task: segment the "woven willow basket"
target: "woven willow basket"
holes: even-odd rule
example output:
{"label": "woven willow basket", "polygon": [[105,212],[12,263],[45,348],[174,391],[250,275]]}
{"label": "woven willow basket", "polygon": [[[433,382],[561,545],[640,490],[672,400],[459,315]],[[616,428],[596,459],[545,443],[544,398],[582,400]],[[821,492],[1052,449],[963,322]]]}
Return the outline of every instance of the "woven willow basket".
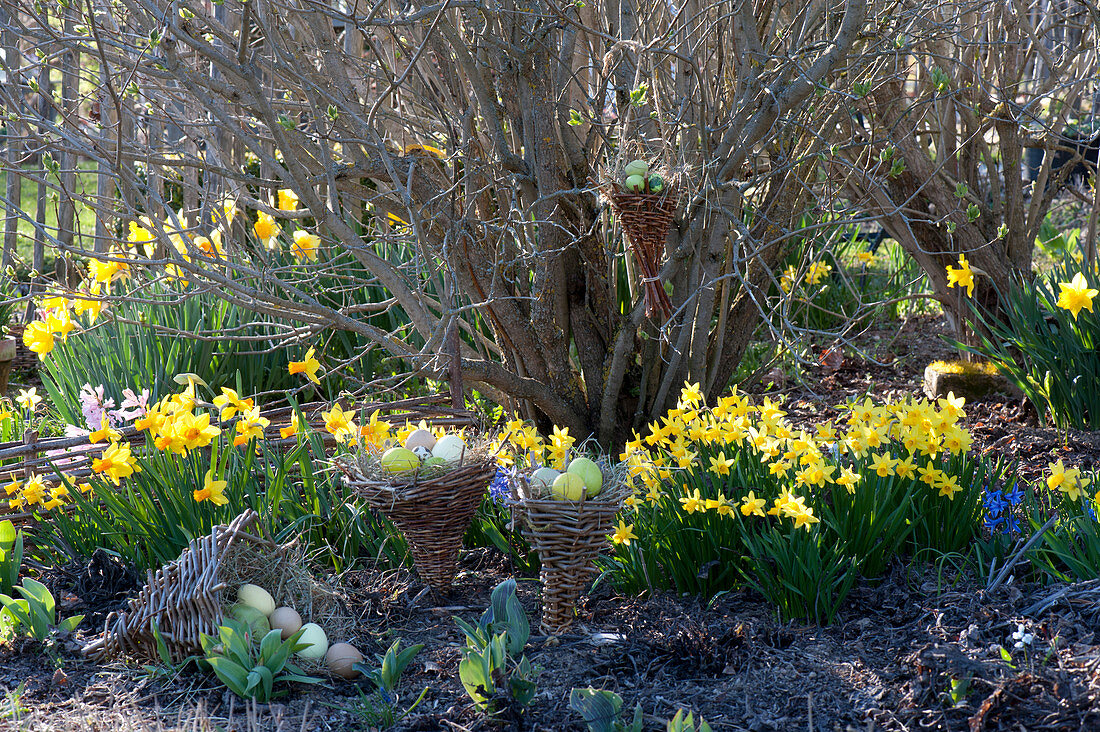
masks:
{"label": "woven willow basket", "polygon": [[175,661],[179,662],[191,655],[201,653],[201,634],[214,635],[223,618],[221,592],[228,586],[219,578],[222,563],[233,546],[240,542],[249,542],[273,552],[278,548],[273,542],[249,533],[258,520],[258,514],[250,509],[235,518],[228,526],[215,526],[210,535],[194,539],[176,561],[148,573],[147,583],[136,598],[130,600],[127,610],[109,614],[105,632],[82,649],[83,654],[97,659],[125,655],[159,661],[153,628],[158,629]]}
{"label": "woven willow basket", "polygon": [[659,278],[660,264],[665,252],[665,241],[678,204],[678,197],[670,187],[660,194],[647,194],[631,193],[612,183],[602,189],[610,202],[613,213],[621,225],[629,241],[634,258],[644,284],[647,317],[664,320],[672,314],[671,302]]}
{"label": "woven willow basket", "polygon": [[541,563],[540,578],[542,586],[542,629],[551,635],[566,630],[573,622],[576,603],[595,571],[594,560],[612,532],[616,516],[628,491],[626,481],[618,481],[612,485],[606,485],[597,498],[579,501],[525,498],[531,491],[524,485],[513,485],[514,512],[521,519],[523,534],[538,554]]}
{"label": "woven willow basket", "polygon": [[434,591],[443,592],[450,588],[456,571],[462,540],[482,499],[497,470],[495,458],[479,459],[431,477],[414,476],[410,479],[381,480],[367,475],[355,458],[334,460],[334,464],[344,474],[348,484],[376,510],[388,517],[403,534],[408,544],[418,574]]}

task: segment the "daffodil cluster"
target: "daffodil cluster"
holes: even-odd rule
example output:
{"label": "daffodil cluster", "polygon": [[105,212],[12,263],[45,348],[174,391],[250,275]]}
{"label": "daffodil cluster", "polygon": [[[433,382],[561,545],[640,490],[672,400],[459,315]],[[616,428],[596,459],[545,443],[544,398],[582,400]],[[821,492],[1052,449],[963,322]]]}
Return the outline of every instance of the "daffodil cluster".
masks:
{"label": "daffodil cluster", "polygon": [[75,328],[81,317],[87,315],[84,325],[91,325],[99,315],[104,305],[103,301],[99,299],[100,287],[98,281],[92,280],[84,286],[82,291],[69,298],[59,295],[50,295],[43,300],[37,312],[37,319],[28,324],[24,330],[23,337],[24,345],[42,360],[53,351],[57,341],[64,341]]}
{"label": "daffodil cluster", "polygon": [[572,449],[576,443],[576,438],[569,434],[569,428],[561,428],[555,425],[550,435],[544,439],[534,425],[514,417],[507,422],[490,444],[490,448],[497,456],[498,463],[503,467],[517,466],[530,468],[538,466],[545,466],[564,471]]}
{"label": "daffodil cluster", "polygon": [[780,286],[784,293],[789,293],[799,285],[816,286],[832,272],[832,266],[824,262],[816,261],[809,264],[804,277],[800,282],[798,269],[793,264],[787,266],[780,278]]}
{"label": "daffodil cluster", "polygon": [[[704,403],[697,385],[686,385],[677,406],[649,427],[648,434],[629,440],[620,458],[628,467],[637,489],[627,503],[634,508],[645,502],[655,507],[669,491],[675,496],[675,504],[685,515],[709,511],[727,517],[737,508],[743,516],[774,517],[791,520],[795,527],[808,529],[819,521],[805,497],[837,485],[854,494],[865,474],[920,481],[939,494],[952,500],[960,489],[957,476],[948,475],[939,457],[969,450],[972,438],[960,424],[964,400],[951,395],[935,404],[922,399],[877,405],[868,400],[847,407],[847,417],[839,426],[827,421],[811,431],[791,426],[779,404],[766,397],[759,407],[735,392],[722,398],[710,409]],[[752,460],[780,486],[777,496],[758,497],[759,486],[744,486],[744,493],[738,497],[718,490],[712,495],[701,494],[698,488],[685,492],[684,474],[704,472],[714,477],[712,484],[724,486],[739,460]]]}

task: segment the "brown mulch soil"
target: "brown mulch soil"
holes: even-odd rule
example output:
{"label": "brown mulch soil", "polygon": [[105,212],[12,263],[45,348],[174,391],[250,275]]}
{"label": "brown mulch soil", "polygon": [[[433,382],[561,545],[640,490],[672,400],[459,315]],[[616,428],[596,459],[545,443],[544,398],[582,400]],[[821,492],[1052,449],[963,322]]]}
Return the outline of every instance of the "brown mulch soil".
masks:
{"label": "brown mulch soil", "polygon": [[[879,585],[856,588],[837,623],[826,628],[777,622],[769,606],[748,591],[724,595],[708,606],[696,599],[662,595],[646,598],[624,597],[601,585],[583,600],[575,628],[557,638],[534,634],[525,652],[540,672],[537,698],[528,710],[501,726],[488,725],[473,708],[457,680],[461,635],[451,616],[475,621],[488,602],[490,589],[509,574],[499,557],[486,549],[466,554],[452,595],[432,601],[407,572],[352,571],[343,578],[352,606],[362,612],[357,643],[367,653],[379,652],[396,638],[426,645],[407,670],[399,691],[406,704],[428,689],[418,709],[397,726],[403,730],[584,730],[578,716],[567,708],[570,688],[591,686],[616,691],[630,709],[641,703],[649,729],[658,728],[680,708],[695,710],[717,730],[1100,730],[1100,587],[1078,602],[1059,604],[1038,618],[1025,618],[1021,612],[1034,601],[1049,596],[1053,588],[1009,586],[990,597],[970,577],[898,565]],[[151,678],[135,665],[98,666],[82,660],[71,640],[46,651],[32,643],[0,647],[0,722],[27,729],[185,728],[338,730],[355,727],[355,683],[330,680],[328,688],[299,687],[280,702],[248,709],[207,676],[191,671],[170,682]],[[537,582],[521,579],[518,594],[530,618],[538,617]],[[1000,648],[1013,649],[1012,633],[1022,621],[1036,637],[1030,649],[1013,651],[1008,662]]]}
{"label": "brown mulch soil", "polygon": [[[711,603],[665,594],[642,598],[620,595],[608,584],[599,584],[582,602],[574,629],[562,636],[546,637],[536,629],[525,651],[539,673],[538,695],[528,710],[490,725],[476,712],[457,679],[462,636],[451,617],[475,621],[487,604],[491,588],[513,573],[498,553],[483,549],[465,553],[455,590],[448,597],[432,598],[408,572],[350,571],[339,579],[360,619],[355,643],[370,657],[396,640],[426,644],[401,681],[400,701],[408,705],[427,687],[421,706],[397,725],[397,730],[584,730],[579,717],[567,707],[570,688],[592,686],[620,693],[627,711],[641,704],[648,729],[664,729],[664,721],[682,707],[705,717],[715,730],[968,730],[1100,730],[1100,580],[1068,587],[1006,584],[991,595],[979,579],[959,572],[950,564],[897,566],[879,584],[856,587],[832,627],[780,623],[767,603],[749,591],[724,594]],[[69,639],[47,650],[34,643],[0,645],[0,729],[69,730],[147,729],[304,730],[371,729],[351,708],[357,701],[356,683],[329,680],[326,687],[298,687],[277,703],[247,707],[209,676],[191,670],[173,679],[154,678],[135,664],[95,665],[79,657],[79,643]],[[791,420],[808,423],[837,417],[836,404],[869,396],[877,401],[920,395],[923,368],[929,361],[954,356],[938,336],[948,333],[940,320],[922,317],[862,338],[863,353],[807,369],[802,383],[779,383]],[[1062,432],[1040,425],[1021,400],[996,395],[965,405],[977,449],[1016,460],[1024,478],[1036,479],[1054,459],[1088,468],[1100,461],[1100,433]],[[60,568],[49,578],[70,610],[89,613],[98,624],[79,631],[76,641],[88,640],[107,612],[131,592],[132,576],[107,557],[99,557],[95,566]],[[532,621],[538,616],[538,581],[519,578],[519,596]],[[1020,622],[1036,637],[1029,649],[1014,650],[1011,635]]]}

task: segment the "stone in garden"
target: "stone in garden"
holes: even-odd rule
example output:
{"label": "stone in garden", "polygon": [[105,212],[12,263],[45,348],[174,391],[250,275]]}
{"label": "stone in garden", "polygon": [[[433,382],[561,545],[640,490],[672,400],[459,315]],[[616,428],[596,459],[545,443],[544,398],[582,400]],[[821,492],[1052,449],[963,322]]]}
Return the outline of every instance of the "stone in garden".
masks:
{"label": "stone in garden", "polygon": [[928,365],[924,373],[923,390],[928,397],[934,399],[943,398],[953,392],[956,397],[962,396],[969,400],[981,397],[991,393],[1003,393],[1015,397],[1019,396],[1019,390],[991,365],[960,361],[945,362],[937,361]]}

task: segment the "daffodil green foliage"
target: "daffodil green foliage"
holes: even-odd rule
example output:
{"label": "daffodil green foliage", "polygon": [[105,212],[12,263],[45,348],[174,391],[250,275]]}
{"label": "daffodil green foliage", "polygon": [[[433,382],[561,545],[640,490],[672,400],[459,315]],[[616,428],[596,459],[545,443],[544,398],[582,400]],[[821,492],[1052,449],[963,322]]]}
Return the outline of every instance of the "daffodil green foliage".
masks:
{"label": "daffodil green foliage", "polygon": [[1100,315],[1092,305],[1100,286],[1100,274],[1093,264],[1064,260],[1050,270],[999,295],[1000,317],[984,311],[979,305],[971,302],[971,308],[979,324],[980,346],[959,345],[978,354],[991,363],[1023,392],[1039,413],[1040,419],[1047,418],[1060,428],[1097,429],[1100,424]]}
{"label": "daffodil green foliage", "polygon": [[235,694],[242,698],[265,702],[286,694],[288,690],[280,687],[290,682],[317,684],[321,679],[309,676],[290,661],[291,654],[308,647],[298,642],[302,632],[298,631],[284,641],[278,629],[269,630],[262,638],[253,638],[246,624],[227,618],[219,628],[216,636],[202,634],[201,641],[206,661],[220,681]]}
{"label": "daffodil green foliage", "polygon": [[[50,512],[53,520],[34,533],[37,544],[88,557],[99,547],[107,548],[144,571],[175,560],[192,539],[209,534],[215,525],[226,524],[249,507],[259,513],[266,535],[285,542],[297,537],[317,560],[340,572],[364,555],[383,566],[399,566],[408,561],[405,540],[386,519],[358,503],[353,492],[334,472],[319,469],[318,456],[327,455],[320,435],[312,429],[301,430],[292,446],[254,438],[239,446],[230,445],[230,429],[212,430],[207,447],[176,452],[151,448],[130,456],[133,473],[117,481],[104,471],[81,480],[66,479],[66,501],[74,510]],[[104,454],[112,448],[101,443]]]}
{"label": "daffodil green foliage", "polygon": [[631,525],[611,538],[617,547],[607,566],[624,590],[665,589],[708,596],[738,587],[753,587],[771,601],[782,617],[831,622],[857,579],[880,577],[897,557],[933,552],[967,552],[982,530],[982,487],[1003,479],[1009,468],[969,454],[970,436],[958,421],[964,416],[962,399],[950,397],[935,403],[922,400],[876,405],[869,400],[843,405],[843,424],[821,423],[812,433],[789,424],[780,404],[767,399],[759,407],[735,392],[708,408],[694,386],[686,386],[677,407],[628,444],[622,456],[636,483],[622,520]]}
{"label": "daffodil green foliage", "polygon": [[506,711],[521,712],[535,697],[537,673],[524,654],[519,657],[530,635],[529,623],[515,593],[516,581],[510,578],[499,584],[491,594],[490,605],[476,626],[456,617],[455,621],[467,639],[458,671],[462,685],[479,709],[489,715],[497,715]]}
{"label": "daffodil green foliage", "polygon": [[[172,378],[181,373],[194,373],[203,379],[216,393],[221,386],[246,388],[248,392],[283,391],[297,387],[300,379],[288,373],[289,354],[277,346],[278,324],[268,323],[209,292],[183,293],[162,285],[151,285],[140,294],[143,301],[118,301],[102,311],[87,328],[69,333],[44,359],[44,384],[63,420],[84,427],[79,395],[85,384],[104,387],[106,397],[121,405],[126,389],[138,393],[148,388],[154,401],[177,388]],[[223,337],[181,337],[181,333],[219,334]]]}

